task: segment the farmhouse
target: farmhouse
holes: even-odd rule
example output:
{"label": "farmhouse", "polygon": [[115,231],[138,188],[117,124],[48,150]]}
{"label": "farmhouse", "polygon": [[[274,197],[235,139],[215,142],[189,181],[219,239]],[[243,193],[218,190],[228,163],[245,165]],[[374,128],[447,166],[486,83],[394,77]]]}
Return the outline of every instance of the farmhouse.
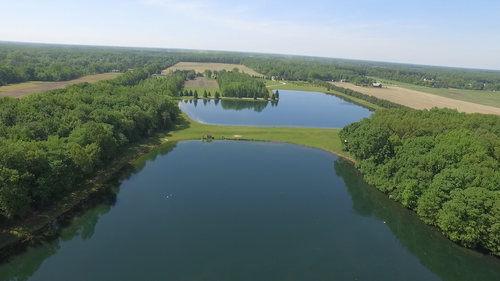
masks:
{"label": "farmhouse", "polygon": [[377,87],[382,88],[382,84],[380,83],[372,83],[372,87]]}

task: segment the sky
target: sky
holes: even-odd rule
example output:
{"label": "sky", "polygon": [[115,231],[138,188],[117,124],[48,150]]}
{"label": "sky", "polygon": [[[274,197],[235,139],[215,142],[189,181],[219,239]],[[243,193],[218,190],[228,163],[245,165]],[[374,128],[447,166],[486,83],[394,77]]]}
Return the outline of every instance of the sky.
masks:
{"label": "sky", "polygon": [[500,70],[500,0],[451,1],[447,0],[329,0],[287,1],[174,0],[0,0],[0,41],[8,41],[87,45],[169,48],[286,54],[446,66]]}

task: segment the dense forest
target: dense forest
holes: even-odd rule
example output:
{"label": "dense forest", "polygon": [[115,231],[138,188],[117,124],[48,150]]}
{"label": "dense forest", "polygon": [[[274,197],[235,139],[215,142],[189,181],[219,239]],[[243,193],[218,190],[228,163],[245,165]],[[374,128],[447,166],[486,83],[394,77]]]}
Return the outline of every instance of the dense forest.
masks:
{"label": "dense forest", "polygon": [[263,98],[267,99],[269,95],[269,91],[262,80],[253,78],[247,74],[233,71],[229,72],[225,70],[222,70],[217,72],[217,81],[223,97],[251,98]]}
{"label": "dense forest", "polygon": [[458,113],[456,110],[434,108],[430,110],[396,109],[378,110],[370,117],[344,127],[339,135],[345,149],[351,153],[357,161],[356,165],[363,174],[366,181],[405,206],[417,212],[421,219],[429,224],[437,226],[452,240],[467,247],[490,252],[500,256],[500,116],[492,115]]}
{"label": "dense forest", "polygon": [[48,204],[71,190],[76,183],[112,159],[125,144],[142,139],[161,129],[168,128],[180,112],[176,102],[171,97],[181,89],[185,79],[182,73],[174,74],[166,77],[146,78],[161,69],[150,67],[146,69],[137,68],[133,71],[129,71],[113,80],[103,81],[93,84],[85,83],[70,85],[65,88],[32,95],[19,99],[5,97],[0,99],[0,212],[3,217],[10,218],[24,215],[31,210]]}

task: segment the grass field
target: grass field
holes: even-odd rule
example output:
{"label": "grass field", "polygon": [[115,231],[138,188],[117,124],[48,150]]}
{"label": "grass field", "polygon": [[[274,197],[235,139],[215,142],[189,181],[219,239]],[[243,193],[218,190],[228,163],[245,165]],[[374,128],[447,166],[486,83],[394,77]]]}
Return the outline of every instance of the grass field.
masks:
{"label": "grass field", "polygon": [[487,91],[471,90],[454,89],[438,88],[433,88],[405,83],[400,82],[386,79],[380,79],[376,78],[376,80],[385,85],[386,84],[389,86],[395,86],[407,89],[438,95],[443,97],[465,101],[475,103],[481,104],[489,106],[500,107],[500,92]]}
{"label": "grass field", "polygon": [[18,241],[34,238],[34,234],[55,219],[69,211],[94,193],[101,189],[106,187],[107,182],[115,176],[123,167],[137,159],[144,153],[157,146],[183,140],[201,140],[202,135],[213,134],[216,140],[222,137],[231,140],[245,140],[279,142],[297,144],[329,151],[345,158],[353,162],[349,154],[341,150],[341,143],[338,136],[339,129],[302,128],[290,127],[239,127],[208,125],[197,123],[189,119],[183,112],[178,119],[173,130],[159,133],[151,137],[130,145],[124,149],[118,157],[106,165],[106,169],[96,172],[93,178],[79,184],[73,192],[57,203],[38,212],[21,221],[17,221],[11,225],[3,226],[0,232],[0,249]]}
{"label": "grass field", "polygon": [[288,90],[305,91],[320,92],[329,94],[337,96],[351,101],[357,104],[373,109],[378,109],[383,108],[379,106],[360,99],[355,98],[342,93],[331,90],[329,92],[328,89],[324,87],[308,83],[309,82],[285,81],[278,82],[266,80],[266,85],[269,89],[276,90],[274,89],[281,90]]}
{"label": "grass field", "polygon": [[225,69],[229,71],[236,67],[242,72],[252,75],[259,76],[264,76],[258,73],[251,69],[243,65],[237,64],[213,63],[209,63],[187,62],[180,62],[173,66],[166,69],[162,71],[162,74],[168,74],[170,70],[175,71],[176,69],[183,70],[195,70],[195,72],[203,73],[207,69],[212,70],[217,70],[217,71]]}
{"label": "grass field", "polygon": [[414,90],[395,86],[388,86],[384,85],[383,88],[362,87],[354,85],[350,83],[332,82],[331,83],[337,86],[351,89],[365,94],[374,96],[381,99],[384,99],[416,109],[429,109],[433,107],[444,108],[449,108],[456,109],[461,112],[472,113],[479,113],[500,115],[500,108],[449,98],[437,95]]}
{"label": "grass field", "polygon": [[15,84],[11,84],[4,86],[0,86],[0,97],[7,96],[16,98],[20,98],[28,95],[31,93],[39,93],[51,90],[63,88],[67,85],[71,84],[84,83],[82,82],[94,83],[103,80],[107,80],[116,78],[121,73],[104,73],[102,74],[90,75],[86,76],[76,79],[68,81],[58,82],[50,82],[32,81],[24,83]]}

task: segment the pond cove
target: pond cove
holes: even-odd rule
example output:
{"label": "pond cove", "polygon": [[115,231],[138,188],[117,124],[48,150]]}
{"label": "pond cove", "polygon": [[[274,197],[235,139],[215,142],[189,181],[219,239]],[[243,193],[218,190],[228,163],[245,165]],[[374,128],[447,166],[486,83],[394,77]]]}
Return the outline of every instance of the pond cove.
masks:
{"label": "pond cove", "polygon": [[287,144],[234,141],[215,141],[209,144],[198,141],[184,141],[156,149],[140,158],[131,172],[125,173],[113,192],[104,195],[101,202],[66,223],[54,224],[60,235],[11,258],[0,266],[0,280],[356,280],[500,280],[500,260],[471,251],[456,245],[422,222],[414,214],[364,182],[361,176],[349,162],[322,150]]}
{"label": "pond cove", "polygon": [[243,126],[309,127],[326,128],[341,128],[351,123],[370,116],[372,112],[367,109],[355,104],[341,99],[335,96],[322,93],[300,91],[280,90],[280,99],[276,101],[268,101],[247,99],[195,100],[184,100],[179,103],[180,109],[186,113],[191,119],[201,123],[220,125]]}

